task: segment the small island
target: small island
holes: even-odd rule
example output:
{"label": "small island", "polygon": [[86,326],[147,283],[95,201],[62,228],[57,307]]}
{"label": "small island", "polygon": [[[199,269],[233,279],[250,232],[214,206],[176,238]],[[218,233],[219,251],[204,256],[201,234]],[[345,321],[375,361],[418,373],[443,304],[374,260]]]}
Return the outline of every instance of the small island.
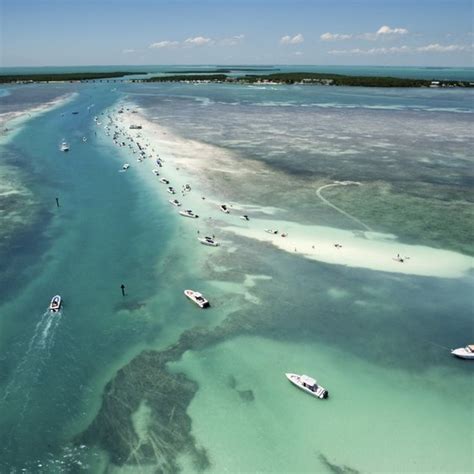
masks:
{"label": "small island", "polygon": [[136,82],[207,82],[249,84],[284,84],[288,85],[297,84],[334,86],[379,87],[474,87],[474,82],[458,81],[417,79],[377,76],[354,76],[324,73],[304,72],[275,72],[277,73],[254,75],[256,74],[247,74],[243,76],[237,76],[231,77],[224,73],[214,74],[184,74],[157,76],[139,80]]}
{"label": "small island", "polygon": [[[199,71],[190,69],[181,71],[177,74],[169,74],[176,71],[169,71],[162,75],[151,76],[149,72],[132,72],[126,71],[100,72],[55,73],[8,75],[0,75],[0,83],[13,83],[18,84],[62,82],[87,82],[104,81],[141,83],[146,82],[216,83],[268,85],[291,85],[295,84],[304,85],[335,86],[402,88],[427,87],[433,88],[474,87],[474,82],[446,80],[401,78],[385,76],[355,76],[327,73],[303,72],[275,72],[260,74],[228,75],[233,72],[249,72],[264,71],[264,68],[254,69],[241,67],[228,69],[223,68]],[[128,77],[126,76],[141,76],[145,77]]]}
{"label": "small island", "polygon": [[12,83],[23,84],[39,82],[83,82],[99,80],[111,80],[122,78],[129,75],[148,74],[145,72],[112,71],[114,72],[88,72],[66,73],[53,73],[31,74],[20,74],[0,75],[0,83]]}

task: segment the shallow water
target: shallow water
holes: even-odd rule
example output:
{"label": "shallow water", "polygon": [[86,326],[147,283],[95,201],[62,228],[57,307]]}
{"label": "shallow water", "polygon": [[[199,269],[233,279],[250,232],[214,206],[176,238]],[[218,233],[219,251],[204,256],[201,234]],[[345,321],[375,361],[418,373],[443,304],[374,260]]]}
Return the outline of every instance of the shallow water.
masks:
{"label": "shallow water", "polygon": [[[357,219],[372,230],[396,235],[402,243],[431,246],[472,256],[471,137],[472,92],[466,91],[367,90],[287,87],[264,89],[214,85],[88,85],[67,86],[55,93],[79,92],[73,101],[28,121],[3,149],[0,173],[8,167],[13,183],[34,198],[19,205],[28,225],[10,226],[4,238],[9,251],[2,255],[0,323],[0,465],[4,471],[63,472],[82,470],[98,472],[152,472],[154,464],[170,471],[249,472],[468,472],[473,469],[471,428],[467,422],[473,410],[471,365],[451,357],[448,350],[473,341],[472,274],[456,278],[419,277],[312,261],[224,230],[230,225],[240,224],[233,207],[229,216],[218,212],[217,202],[245,207],[252,220],[270,216],[277,221],[364,232]],[[152,174],[150,160],[138,164],[127,148],[118,148],[106,134],[107,114],[118,120],[117,102],[139,108],[176,138],[172,150],[157,150],[165,160],[163,175],[176,176],[176,189],[189,180],[194,191],[182,199],[202,215],[196,222],[177,216],[165,189]],[[317,378],[331,393],[328,401],[313,400],[284,380],[285,371],[304,372]],[[201,312],[181,295],[184,288],[197,288],[211,299],[211,309]],[[324,196],[354,221],[316,197],[319,187],[345,178],[360,181],[360,186],[326,188]],[[223,245],[215,250],[197,244],[196,231],[215,233]],[[60,292],[66,304],[57,317],[44,312],[50,298]],[[46,85],[34,85],[26,95],[48,101],[55,97]],[[27,101],[11,92],[11,108],[21,110]],[[57,148],[64,137],[72,147],[66,155]],[[125,161],[132,165],[126,173],[118,172]],[[125,283],[127,296],[120,295],[120,283]],[[192,162],[181,157],[195,153]]]}

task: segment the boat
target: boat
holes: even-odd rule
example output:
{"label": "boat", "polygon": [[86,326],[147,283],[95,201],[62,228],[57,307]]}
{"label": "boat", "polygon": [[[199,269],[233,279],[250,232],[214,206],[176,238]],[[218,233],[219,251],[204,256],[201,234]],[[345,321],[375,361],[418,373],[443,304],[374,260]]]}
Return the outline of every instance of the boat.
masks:
{"label": "boat", "polygon": [[269,229],[265,229],[265,233],[266,231],[267,233],[275,235],[278,234],[278,230]]}
{"label": "boat", "polygon": [[214,240],[214,238],[207,236],[203,237],[205,238],[198,238],[199,241],[204,245],[216,247],[219,246],[219,243]]}
{"label": "boat", "polygon": [[175,194],[176,193],[173,187],[168,187],[167,191],[171,194]]}
{"label": "boat", "polygon": [[176,199],[170,199],[169,202],[170,203],[175,206],[177,207],[181,206],[181,203]]}
{"label": "boat", "polygon": [[474,344],[470,344],[466,346],[461,348],[453,349],[451,352],[451,354],[459,358],[466,359],[474,359]]}
{"label": "boat", "polygon": [[208,300],[200,293],[192,290],[186,289],[188,290],[184,290],[184,293],[187,297],[201,308],[206,308],[210,306],[210,304]]}
{"label": "boat", "polygon": [[130,166],[131,165],[127,163],[122,166],[122,170],[128,170]]}
{"label": "boat", "polygon": [[83,142],[87,142],[87,138],[84,136],[82,139]]}
{"label": "boat", "polygon": [[223,205],[220,205],[220,210],[225,213],[228,214],[229,212],[229,211],[226,205],[225,204],[221,204]]}
{"label": "boat", "polygon": [[59,295],[55,295],[51,300],[49,307],[49,310],[52,312],[57,312],[61,309],[62,301],[61,296]]}
{"label": "boat", "polygon": [[61,143],[60,150],[64,152],[68,152],[70,148],[69,147],[68,143],[65,140]]}
{"label": "boat", "polygon": [[169,184],[169,180],[165,179],[166,178],[162,178],[161,177],[160,182],[164,184]]}
{"label": "boat", "polygon": [[183,211],[179,211],[179,215],[180,214],[183,216],[193,218],[198,218],[199,216],[195,214],[194,214],[192,210],[181,210]]}
{"label": "boat", "polygon": [[328,398],[329,393],[326,389],[319,385],[318,385],[316,380],[306,375],[301,375],[290,373],[286,373],[285,375],[290,382],[299,388],[312,395],[318,398],[323,399]]}
{"label": "boat", "polygon": [[241,218],[240,219],[247,221],[249,221],[249,216],[247,215],[243,215],[239,217]]}

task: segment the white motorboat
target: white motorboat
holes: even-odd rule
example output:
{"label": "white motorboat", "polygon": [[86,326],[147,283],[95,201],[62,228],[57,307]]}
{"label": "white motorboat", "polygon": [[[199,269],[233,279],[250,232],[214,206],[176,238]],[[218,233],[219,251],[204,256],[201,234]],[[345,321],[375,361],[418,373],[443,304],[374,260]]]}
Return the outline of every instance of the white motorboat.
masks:
{"label": "white motorboat", "polygon": [[179,211],[179,215],[180,214],[183,216],[193,218],[198,218],[199,216],[195,214],[194,214],[192,210],[182,210],[184,211]]}
{"label": "white motorboat", "polygon": [[191,290],[188,289],[184,291],[184,293],[187,297],[201,308],[206,308],[210,306],[210,303],[201,293]]}
{"label": "white motorboat", "polygon": [[219,243],[215,241],[212,237],[206,236],[203,238],[198,238],[199,241],[204,245],[216,247],[219,246]]}
{"label": "white motorboat", "polygon": [[65,141],[64,140],[61,144],[60,149],[60,151],[64,152],[68,152],[70,148],[69,147],[68,143]]}
{"label": "white motorboat", "polygon": [[87,142],[87,138],[84,136],[82,139],[83,142]]}
{"label": "white motorboat", "polygon": [[130,166],[131,165],[127,163],[122,166],[122,170],[128,170]]}
{"label": "white motorboat", "polygon": [[269,229],[265,229],[265,233],[266,232],[270,234],[276,235],[278,234],[278,230]]}
{"label": "white motorboat", "polygon": [[162,178],[161,177],[160,182],[164,184],[169,184],[169,180],[165,179],[166,178]]}
{"label": "white motorboat", "polygon": [[168,193],[172,194],[176,194],[176,193],[173,187],[168,187],[167,192],[168,190]]}
{"label": "white motorboat", "polygon": [[243,215],[239,217],[241,218],[240,219],[247,221],[249,221],[249,216],[247,215]]}
{"label": "white motorboat", "polygon": [[286,373],[285,375],[290,382],[299,388],[312,395],[321,399],[324,399],[328,397],[329,393],[326,389],[321,386],[317,384],[316,380],[306,375],[301,375],[290,373]]}
{"label": "white motorboat", "polygon": [[228,214],[229,212],[229,211],[226,205],[225,204],[221,204],[223,205],[220,205],[220,210],[225,213]]}
{"label": "white motorboat", "polygon": [[451,354],[459,358],[466,359],[474,359],[474,344],[470,344],[465,347],[454,349],[451,352]]}
{"label": "white motorboat", "polygon": [[170,203],[175,206],[177,207],[181,206],[181,203],[176,199],[170,199],[169,202]]}
{"label": "white motorboat", "polygon": [[49,307],[49,310],[52,312],[57,312],[61,309],[62,301],[61,296],[59,295],[55,295],[51,300]]}
{"label": "white motorboat", "polygon": [[152,171],[155,176],[158,176],[159,175],[159,171],[157,169],[153,169]]}

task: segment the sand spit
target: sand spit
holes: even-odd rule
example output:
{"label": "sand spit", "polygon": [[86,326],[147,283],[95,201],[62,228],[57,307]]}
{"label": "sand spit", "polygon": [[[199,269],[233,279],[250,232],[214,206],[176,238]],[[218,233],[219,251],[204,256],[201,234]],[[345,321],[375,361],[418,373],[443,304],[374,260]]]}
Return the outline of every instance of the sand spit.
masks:
{"label": "sand spit", "polygon": [[64,105],[74,99],[79,95],[76,91],[71,93],[65,94],[53,100],[37,106],[25,110],[8,112],[0,114],[0,143],[4,144],[13,138],[18,131],[20,130],[22,125],[29,120],[42,114]]}
{"label": "sand spit", "polygon": [[[246,173],[256,173],[255,169],[246,169],[232,159],[232,153],[213,145],[181,137],[170,130],[148,120],[140,110],[128,104],[123,104],[122,113],[113,113],[113,121],[121,126],[121,134],[131,136],[145,146],[150,158],[158,155],[163,164],[159,176],[166,176],[177,190],[176,182],[182,186],[189,183],[192,189],[191,193],[178,193],[177,199],[183,200],[183,207],[192,209],[201,216],[199,224],[212,221],[212,226],[228,233],[270,244],[284,251],[320,262],[393,273],[421,276],[447,278],[458,278],[466,275],[473,267],[473,258],[455,252],[423,246],[400,243],[395,235],[381,234],[367,229],[362,231],[357,224],[357,230],[351,231],[315,225],[305,225],[285,220],[272,219],[281,209],[250,204],[232,202],[230,215],[219,211],[220,198],[209,194],[209,189],[219,189],[212,186],[212,179],[206,173],[240,173],[245,180]],[[140,163],[149,165],[148,174],[155,166],[155,158]],[[251,219],[245,222],[239,217],[247,213]],[[140,129],[130,129],[131,125],[140,126]],[[261,172],[271,172],[262,166]],[[261,214],[268,215],[270,219],[262,218]],[[257,210],[258,216],[251,215]]]}

